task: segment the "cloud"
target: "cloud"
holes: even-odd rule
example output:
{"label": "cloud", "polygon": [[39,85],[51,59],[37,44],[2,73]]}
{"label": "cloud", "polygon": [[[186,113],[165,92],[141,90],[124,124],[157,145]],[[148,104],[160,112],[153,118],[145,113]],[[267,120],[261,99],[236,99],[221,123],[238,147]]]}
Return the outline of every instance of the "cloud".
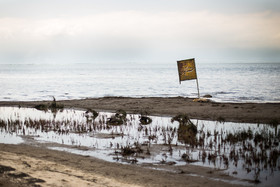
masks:
{"label": "cloud", "polygon": [[[51,57],[88,58],[94,60],[120,60],[118,61],[157,60],[164,61],[183,57],[188,55],[195,56],[219,58],[227,53],[228,54],[226,50],[248,50],[252,56],[252,51],[256,51],[273,49],[275,51],[280,50],[280,13],[276,13],[267,11],[256,13],[230,14],[209,12],[210,11],[176,12],[164,11],[158,12],[128,11],[118,11],[114,12],[109,12],[71,17],[43,18],[0,18],[0,59],[7,59],[15,57],[21,59],[44,58]],[[264,54],[263,58],[267,58]]]}

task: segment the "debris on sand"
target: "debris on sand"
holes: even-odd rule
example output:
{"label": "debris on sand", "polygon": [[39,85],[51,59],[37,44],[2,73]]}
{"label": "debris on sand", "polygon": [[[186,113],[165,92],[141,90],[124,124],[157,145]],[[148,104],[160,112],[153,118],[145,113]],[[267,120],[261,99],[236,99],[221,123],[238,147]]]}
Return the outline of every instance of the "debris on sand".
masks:
{"label": "debris on sand", "polygon": [[116,126],[124,124],[126,122],[126,118],[127,114],[124,110],[120,109],[121,110],[117,110],[115,115],[111,116],[113,117],[108,118],[107,123],[109,125],[114,125]]}
{"label": "debris on sand", "polygon": [[53,97],[53,101],[49,104],[39,104],[34,106],[34,108],[36,108],[38,110],[46,111],[51,110],[53,112],[58,112],[56,111],[64,109],[64,105],[60,104],[57,103],[55,97]]}

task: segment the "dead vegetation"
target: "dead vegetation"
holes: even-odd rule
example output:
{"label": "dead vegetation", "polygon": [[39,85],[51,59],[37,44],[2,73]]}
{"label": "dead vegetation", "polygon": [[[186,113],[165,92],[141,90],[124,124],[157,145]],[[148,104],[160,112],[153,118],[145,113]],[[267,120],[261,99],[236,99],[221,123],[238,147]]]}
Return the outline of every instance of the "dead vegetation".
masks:
{"label": "dead vegetation", "polygon": [[[261,181],[260,176],[264,173],[279,173],[280,167],[280,153],[279,149],[280,133],[277,122],[273,122],[274,125],[268,125],[261,129],[257,126],[253,129],[249,128],[236,131],[227,128],[225,124],[214,123],[217,126],[221,126],[224,128],[209,130],[204,124],[196,126],[186,114],[181,114],[165,121],[158,121],[157,117],[151,118],[151,123],[143,125],[140,119],[148,114],[136,115],[128,114],[123,110],[118,110],[113,114],[106,114],[96,112],[92,109],[88,109],[83,115],[87,120],[84,122],[72,119],[68,120],[33,119],[29,118],[23,119],[10,119],[6,120],[0,119],[0,126],[1,132],[6,132],[10,134],[28,135],[28,131],[34,130],[34,135],[37,132],[48,132],[52,131],[59,135],[71,135],[71,133],[78,133],[84,136],[90,135],[94,138],[110,139],[110,150],[114,152],[114,155],[117,160],[122,159],[127,162],[132,163],[140,162],[138,160],[153,159],[157,154],[162,160],[156,160],[162,164],[176,164],[182,161],[189,163],[197,162],[206,163],[216,168],[225,169],[232,167],[241,168],[248,173],[254,173],[254,182]],[[77,140],[71,140],[73,145],[81,145]],[[160,147],[161,149],[156,155],[154,147]],[[107,134],[97,137],[96,134],[107,132]],[[173,157],[173,155],[179,155],[176,161]],[[235,171],[235,175],[240,172]]]}
{"label": "dead vegetation", "polygon": [[34,106],[34,108],[36,108],[38,110],[46,111],[51,110],[53,112],[57,112],[58,110],[62,110],[64,109],[64,105],[60,104],[57,103],[55,97],[53,97],[53,101],[51,103],[45,104],[39,104]]}

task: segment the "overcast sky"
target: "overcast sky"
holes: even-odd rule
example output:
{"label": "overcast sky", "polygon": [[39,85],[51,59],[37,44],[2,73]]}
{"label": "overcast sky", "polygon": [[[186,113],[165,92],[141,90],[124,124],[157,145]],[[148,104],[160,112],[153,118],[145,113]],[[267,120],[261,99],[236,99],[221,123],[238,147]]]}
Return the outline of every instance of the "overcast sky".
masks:
{"label": "overcast sky", "polygon": [[0,63],[64,63],[73,62],[78,63],[101,62],[133,62],[168,63],[187,58],[194,58],[201,63],[208,62],[280,62],[280,0],[238,0],[232,1],[218,0],[206,1],[198,0],[194,1],[182,0],[48,0],[0,0]]}

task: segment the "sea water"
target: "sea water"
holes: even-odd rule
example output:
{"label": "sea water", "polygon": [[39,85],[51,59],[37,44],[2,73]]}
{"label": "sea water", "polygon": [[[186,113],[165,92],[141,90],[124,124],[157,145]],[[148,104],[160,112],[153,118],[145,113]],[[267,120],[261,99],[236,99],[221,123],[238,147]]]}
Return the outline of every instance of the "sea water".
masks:
{"label": "sea water", "polygon": [[[74,64],[0,64],[0,100],[5,101],[52,100],[52,95],[58,100],[92,98],[108,96],[143,97],[197,97],[197,85],[196,80],[184,81],[179,83],[177,64],[174,62],[165,64],[157,63],[92,63],[84,64],[80,63]],[[199,88],[201,96],[208,94],[213,96],[212,100],[222,102],[280,102],[280,63],[264,63],[256,64],[252,63],[226,64],[221,63],[211,64],[196,63]]]}

